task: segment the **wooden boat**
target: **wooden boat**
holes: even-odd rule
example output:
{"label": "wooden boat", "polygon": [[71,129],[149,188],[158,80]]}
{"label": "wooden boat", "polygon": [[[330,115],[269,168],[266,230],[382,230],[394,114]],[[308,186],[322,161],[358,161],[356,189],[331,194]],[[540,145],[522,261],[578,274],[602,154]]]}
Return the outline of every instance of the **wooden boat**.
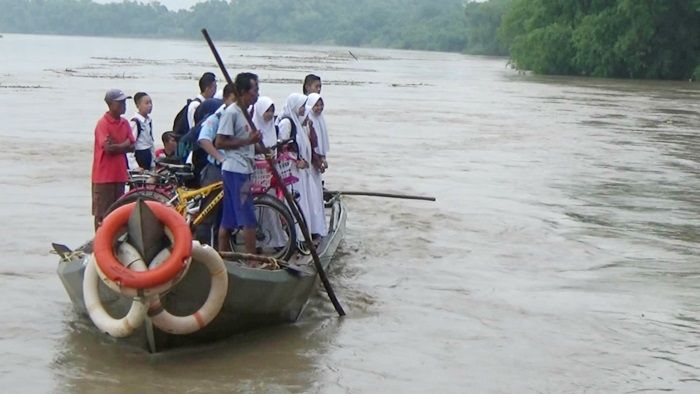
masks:
{"label": "wooden boat", "polygon": [[[170,334],[157,328],[149,316],[130,336],[123,338],[112,338],[104,333],[104,337],[154,352],[158,352],[173,348],[217,340],[260,327],[295,321],[300,317],[309,298],[318,289],[316,273],[310,256],[298,255],[290,259],[288,268],[273,270],[251,268],[237,261],[224,261],[228,278],[228,288],[223,305],[213,321],[198,331],[183,335]],[[162,305],[173,315],[184,316],[191,314],[201,307],[207,297],[211,282],[209,272],[204,266],[192,264],[180,282],[161,298]],[[58,269],[58,274],[78,315],[89,319],[83,292],[83,280],[88,262],[92,252],[92,240],[74,251],[55,243],[54,247],[61,258]],[[324,270],[328,267],[344,235],[347,213],[340,194],[334,194],[327,199],[325,211],[329,230],[327,236],[323,237],[316,248]],[[125,316],[131,307],[132,299],[115,292],[100,281],[98,287],[99,297],[107,313],[113,316]]]}

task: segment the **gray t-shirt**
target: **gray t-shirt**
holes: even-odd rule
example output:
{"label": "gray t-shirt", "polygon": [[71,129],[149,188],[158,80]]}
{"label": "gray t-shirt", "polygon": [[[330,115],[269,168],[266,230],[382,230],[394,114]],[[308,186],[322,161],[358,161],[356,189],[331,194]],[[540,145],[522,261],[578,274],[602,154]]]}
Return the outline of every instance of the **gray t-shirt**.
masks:
{"label": "gray t-shirt", "polygon": [[[221,116],[217,134],[226,135],[238,139],[248,139],[251,129],[244,114],[238,105],[234,103],[226,108]],[[222,165],[222,170],[236,173],[249,174],[253,173],[253,162],[255,150],[254,144],[250,144],[234,149],[228,149],[224,150],[225,161]]]}

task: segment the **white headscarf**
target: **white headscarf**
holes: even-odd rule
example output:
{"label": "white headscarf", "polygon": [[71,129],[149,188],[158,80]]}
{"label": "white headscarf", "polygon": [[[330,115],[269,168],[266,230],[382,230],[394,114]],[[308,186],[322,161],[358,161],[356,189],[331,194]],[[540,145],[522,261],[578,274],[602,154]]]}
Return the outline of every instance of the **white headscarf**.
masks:
{"label": "white headscarf", "polygon": [[329,138],[326,123],[322,112],[318,116],[313,112],[313,108],[319,100],[322,100],[321,95],[317,93],[312,93],[308,95],[308,99],[306,103],[306,112],[308,117],[313,123],[313,125],[318,141],[316,149],[316,153],[322,156],[326,156],[329,151]]}
{"label": "white headscarf", "polygon": [[274,104],[272,99],[265,96],[261,96],[254,105],[253,118],[253,122],[256,127],[262,134],[262,142],[264,146],[269,147],[274,146],[277,141],[277,135],[273,119],[267,122],[263,118],[264,113]]}
{"label": "white headscarf", "polygon": [[278,124],[285,118],[290,118],[296,128],[296,140],[299,150],[300,157],[310,163],[311,161],[311,143],[308,135],[302,124],[307,115],[299,118],[298,111],[305,103],[307,99],[305,95],[297,93],[291,93],[285,102],[283,110],[278,119]]}

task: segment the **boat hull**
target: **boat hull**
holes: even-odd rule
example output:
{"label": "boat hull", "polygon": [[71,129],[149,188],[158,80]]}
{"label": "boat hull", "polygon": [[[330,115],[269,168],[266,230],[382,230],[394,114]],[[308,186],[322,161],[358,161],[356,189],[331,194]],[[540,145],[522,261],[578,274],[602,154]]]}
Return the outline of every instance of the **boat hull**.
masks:
{"label": "boat hull", "polygon": [[[127,338],[112,339],[154,352],[201,343],[210,342],[261,327],[296,321],[300,317],[309,298],[316,291],[318,275],[311,274],[292,269],[268,270],[250,268],[237,262],[225,261],[228,278],[228,288],[224,304],[219,313],[210,324],[195,333],[184,335],[173,335],[160,330],[148,319]],[[200,264],[192,264],[184,278],[172,289],[161,297],[162,304],[171,314],[184,316],[191,314],[200,308],[206,299],[210,286],[210,275],[205,266]],[[72,252],[70,258],[62,258],[58,268],[58,274],[70,298],[76,312],[81,316],[89,319],[83,296],[83,278],[87,261],[91,251],[91,242]],[[326,209],[329,225],[328,235],[322,239],[317,248],[323,269],[329,267],[334,254],[344,234],[347,213],[340,197],[335,197]],[[105,309],[113,316],[125,316],[133,300],[116,293],[100,282],[98,291]],[[315,273],[310,257],[305,256],[294,263]]]}

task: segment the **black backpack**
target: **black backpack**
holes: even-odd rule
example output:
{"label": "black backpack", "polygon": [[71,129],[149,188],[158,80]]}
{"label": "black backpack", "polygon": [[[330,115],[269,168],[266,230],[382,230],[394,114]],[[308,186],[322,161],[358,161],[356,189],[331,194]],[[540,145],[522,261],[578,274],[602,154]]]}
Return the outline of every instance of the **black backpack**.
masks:
{"label": "black backpack", "polygon": [[176,135],[181,136],[185,135],[190,129],[190,126],[188,122],[187,115],[188,109],[191,102],[196,101],[201,104],[201,101],[198,97],[194,99],[188,99],[186,105],[179,111],[175,117],[173,122],[173,126],[172,130]]}
{"label": "black backpack", "polygon": [[[137,139],[139,138],[143,130],[143,128],[141,122],[135,117],[131,119],[136,125],[137,129]],[[153,138],[152,135],[152,123],[151,126],[151,139]]]}
{"label": "black backpack", "polygon": [[279,122],[280,122],[285,119],[289,120],[291,126],[290,137],[290,138],[293,142],[290,144],[297,153],[298,151],[298,146],[296,140],[297,133],[296,126],[295,122],[289,116],[285,116],[285,117],[280,118],[278,122],[275,125],[276,132],[278,141],[279,139]]}

